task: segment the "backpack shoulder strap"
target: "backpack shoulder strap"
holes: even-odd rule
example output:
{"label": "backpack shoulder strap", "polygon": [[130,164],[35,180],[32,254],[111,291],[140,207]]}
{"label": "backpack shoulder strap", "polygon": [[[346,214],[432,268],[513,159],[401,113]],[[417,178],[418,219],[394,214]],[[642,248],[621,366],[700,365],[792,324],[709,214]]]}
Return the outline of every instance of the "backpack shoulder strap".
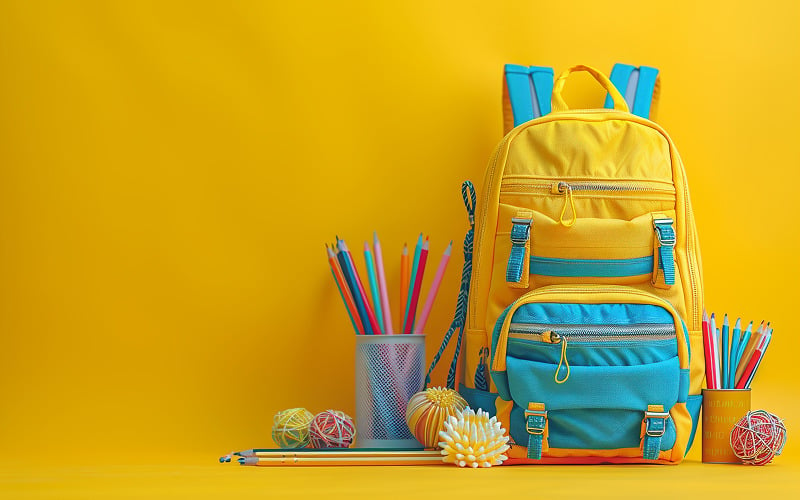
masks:
{"label": "backpack shoulder strap", "polygon": [[[657,107],[660,91],[660,77],[658,68],[644,66],[636,67],[631,65],[616,63],[613,68],[610,77],[611,81],[623,95],[632,113],[643,118],[654,120],[656,115]],[[613,102],[610,96],[606,96],[604,108],[613,108]]]}
{"label": "backpack shoulder strap", "polygon": [[526,66],[511,64],[506,64],[504,68],[503,101],[504,134],[509,132],[513,127],[547,114],[551,112],[551,101],[554,78],[554,71],[551,67],[531,66]]}

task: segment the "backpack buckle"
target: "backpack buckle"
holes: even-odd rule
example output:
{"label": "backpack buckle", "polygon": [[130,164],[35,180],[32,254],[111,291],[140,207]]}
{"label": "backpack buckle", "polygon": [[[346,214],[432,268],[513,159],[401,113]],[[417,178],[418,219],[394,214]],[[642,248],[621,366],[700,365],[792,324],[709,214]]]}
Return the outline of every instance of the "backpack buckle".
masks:
{"label": "backpack buckle", "polygon": [[674,221],[670,218],[657,218],[652,220],[659,244],[663,246],[675,246],[676,242],[676,237],[673,225]]}
{"label": "backpack buckle", "polygon": [[515,217],[511,219],[513,226],[511,236],[511,242],[515,245],[525,245],[530,238],[530,234],[532,222],[532,219],[519,218]]}
{"label": "backpack buckle", "polygon": [[[547,419],[547,411],[543,410],[527,410],[523,413],[526,419],[526,431],[532,435],[544,435]],[[542,417],[540,418],[528,418],[530,417]],[[540,421],[537,425],[536,421]]]}
{"label": "backpack buckle", "polygon": [[645,435],[652,437],[661,437],[664,435],[666,428],[666,421],[669,417],[669,412],[657,412],[647,411],[645,414]]}

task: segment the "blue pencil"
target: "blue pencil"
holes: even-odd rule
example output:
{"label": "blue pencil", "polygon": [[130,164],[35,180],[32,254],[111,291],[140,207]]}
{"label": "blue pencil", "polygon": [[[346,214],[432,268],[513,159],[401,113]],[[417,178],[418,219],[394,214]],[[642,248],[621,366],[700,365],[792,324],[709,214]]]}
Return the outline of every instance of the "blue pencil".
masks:
{"label": "blue pencil", "polygon": [[722,367],[723,371],[722,380],[723,384],[722,389],[729,389],[728,383],[730,376],[730,348],[729,325],[727,315],[725,313],[722,328],[722,344],[721,348],[722,352]]}
{"label": "blue pencil", "polygon": [[734,374],[734,384],[737,382],[735,376],[735,375],[738,370],[738,366],[741,364],[743,355],[750,338],[752,334],[752,329],[753,323],[751,320],[747,327],[743,333],[739,343],[739,347],[736,358],[736,363],[733,368]]}
{"label": "blue pencil", "polygon": [[729,377],[728,384],[730,388],[735,388],[735,372],[738,365],[738,358],[739,346],[741,339],[741,321],[738,317],[733,330],[731,341],[731,343]]}
{"label": "blue pencil", "polygon": [[363,324],[365,334],[370,335],[374,333],[369,322],[366,309],[359,291],[354,273],[346,254],[346,243],[337,237],[337,246],[340,250],[336,255],[339,261],[342,272],[352,293],[353,299]]}

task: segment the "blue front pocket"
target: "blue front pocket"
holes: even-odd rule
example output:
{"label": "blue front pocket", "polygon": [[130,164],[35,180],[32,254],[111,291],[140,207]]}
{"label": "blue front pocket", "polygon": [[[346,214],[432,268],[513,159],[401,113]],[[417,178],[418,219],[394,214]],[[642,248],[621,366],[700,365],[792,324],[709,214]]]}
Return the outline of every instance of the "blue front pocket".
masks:
{"label": "blue front pocket", "polygon": [[[685,389],[682,385],[675,320],[670,312],[659,306],[639,304],[587,304],[531,303],[519,306],[508,324],[505,373],[498,388],[514,402],[510,417],[509,432],[516,443],[524,445],[528,440],[524,411],[529,403],[543,403],[547,411],[549,428],[548,443],[551,448],[602,450],[640,447],[641,427],[645,411],[652,405],[660,405],[667,413],[676,403],[686,401]],[[676,444],[675,424],[669,417],[660,444],[660,450],[669,450]]]}

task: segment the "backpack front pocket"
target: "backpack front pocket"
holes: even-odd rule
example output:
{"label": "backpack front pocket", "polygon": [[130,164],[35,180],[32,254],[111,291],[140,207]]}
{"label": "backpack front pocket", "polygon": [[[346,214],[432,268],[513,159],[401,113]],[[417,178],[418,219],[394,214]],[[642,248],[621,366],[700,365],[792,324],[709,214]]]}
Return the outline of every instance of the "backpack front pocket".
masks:
{"label": "backpack front pocket", "polygon": [[650,282],[659,287],[674,286],[676,277],[673,247],[675,243],[675,214],[673,210],[647,213],[628,220],[589,218],[576,218],[573,224],[567,226],[543,213],[501,205],[501,226],[507,227],[508,231],[497,231],[497,250],[507,257],[505,279],[511,288],[532,288],[556,284],[582,284],[586,283],[633,284]]}
{"label": "backpack front pocket", "polygon": [[501,315],[493,335],[492,375],[499,392],[498,415],[507,425],[518,452],[531,459],[545,458],[632,459],[650,461],[672,456],[672,451],[685,448],[686,432],[679,433],[676,418],[682,428],[689,417],[685,407],[688,389],[688,349],[683,324],[668,304],[652,295],[625,287],[582,288],[580,292],[570,292],[562,287],[549,287],[523,296]]}

